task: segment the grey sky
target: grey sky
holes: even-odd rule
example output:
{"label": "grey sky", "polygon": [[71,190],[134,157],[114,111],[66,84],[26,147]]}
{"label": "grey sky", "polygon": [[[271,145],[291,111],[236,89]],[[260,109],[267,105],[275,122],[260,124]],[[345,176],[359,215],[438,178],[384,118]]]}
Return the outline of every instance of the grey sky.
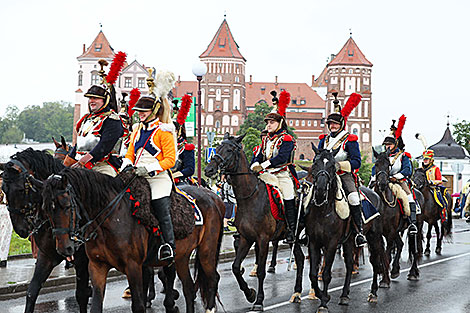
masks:
{"label": "grey sky", "polygon": [[103,30],[114,49],[128,53],[128,61],[136,60],[147,65],[172,70],[184,80],[192,80],[191,65],[208,45],[223,19],[224,11],[235,39],[247,61],[246,71],[256,81],[273,81],[276,74],[281,82],[304,82],[310,84],[312,74],[318,76],[325,65],[328,56],[339,51],[349,36],[349,28],[361,50],[374,65],[372,82],[374,143],[380,142],[379,129],[388,129],[392,118],[398,119],[403,112],[408,118],[404,132],[407,149],[416,156],[422,149],[414,134],[421,131],[430,143],[438,141],[444,132],[447,112],[451,114],[451,123],[465,119],[470,120],[466,89],[469,85],[470,65],[464,59],[470,49],[468,34],[470,27],[470,2],[465,0],[429,1],[360,1],[175,1],[31,1],[2,1],[0,8],[0,58],[2,62],[0,81],[0,116],[10,103],[22,108],[48,101],[62,100],[74,102],[77,74],[77,56],[81,54],[83,44],[89,45],[99,31],[99,23],[103,23]]}

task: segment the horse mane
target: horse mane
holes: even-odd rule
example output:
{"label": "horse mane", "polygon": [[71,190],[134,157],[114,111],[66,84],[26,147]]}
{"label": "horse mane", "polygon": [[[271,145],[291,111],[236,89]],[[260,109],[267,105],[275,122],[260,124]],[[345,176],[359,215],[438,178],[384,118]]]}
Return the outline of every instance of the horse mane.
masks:
{"label": "horse mane", "polygon": [[35,150],[31,148],[27,148],[27,149],[17,153],[10,158],[19,161],[24,164],[27,163],[33,172],[35,177],[39,179],[43,180],[50,176],[51,174],[55,173],[59,173],[64,167],[61,161],[53,158],[51,154],[45,151]]}

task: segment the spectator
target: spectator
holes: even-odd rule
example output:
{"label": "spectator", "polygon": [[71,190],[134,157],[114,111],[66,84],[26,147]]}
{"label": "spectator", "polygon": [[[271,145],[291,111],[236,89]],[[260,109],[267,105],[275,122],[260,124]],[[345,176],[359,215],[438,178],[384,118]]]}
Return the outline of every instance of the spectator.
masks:
{"label": "spectator", "polygon": [[[13,230],[12,225],[7,208],[6,204],[6,200],[3,193],[0,188],[0,267],[6,267],[10,244],[12,232]],[[2,184],[2,179],[0,175],[0,187]]]}
{"label": "spectator", "polygon": [[230,231],[229,227],[228,222],[232,217],[236,204],[236,200],[234,195],[232,186],[226,181],[224,181],[224,182],[221,189],[222,193],[222,198],[224,202],[225,206],[224,227],[224,232],[226,232]]}

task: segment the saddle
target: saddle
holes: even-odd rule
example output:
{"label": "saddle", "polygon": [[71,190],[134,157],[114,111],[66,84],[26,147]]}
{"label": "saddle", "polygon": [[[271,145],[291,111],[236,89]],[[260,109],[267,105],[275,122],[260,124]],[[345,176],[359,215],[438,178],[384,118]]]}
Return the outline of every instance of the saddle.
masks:
{"label": "saddle", "polygon": [[406,193],[400,185],[396,183],[389,182],[389,187],[391,190],[394,197],[396,197],[397,202],[399,205],[402,212],[405,216],[409,217],[411,213],[408,199]]}
{"label": "saddle", "polygon": [[263,172],[257,177],[265,183],[270,202],[271,212],[274,218],[278,221],[285,221],[285,212],[283,199],[282,194],[280,190],[280,185],[277,177],[269,172]]}

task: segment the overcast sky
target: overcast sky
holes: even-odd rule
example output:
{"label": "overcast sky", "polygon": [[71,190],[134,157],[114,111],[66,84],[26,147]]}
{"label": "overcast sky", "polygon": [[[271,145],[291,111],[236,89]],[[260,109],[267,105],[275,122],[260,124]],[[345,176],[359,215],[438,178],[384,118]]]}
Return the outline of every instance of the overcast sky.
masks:
{"label": "overcast sky", "polygon": [[273,81],[276,74],[281,82],[304,82],[310,84],[312,74],[318,76],[326,64],[328,56],[339,51],[348,38],[351,27],[354,39],[367,58],[373,63],[372,82],[374,143],[380,143],[382,136],[378,130],[388,129],[392,119],[404,114],[408,117],[404,132],[407,149],[413,154],[420,153],[422,149],[414,134],[421,131],[430,143],[438,142],[444,132],[448,113],[451,123],[470,118],[469,98],[466,93],[470,86],[470,64],[466,59],[469,52],[470,0],[427,1],[423,0],[369,1],[353,0],[265,1],[193,1],[92,1],[2,0],[0,7],[0,58],[2,62],[0,80],[0,116],[4,113],[6,106],[12,104],[22,108],[48,101],[62,100],[74,102],[78,68],[76,57],[81,54],[83,43],[89,46],[99,31],[99,23],[103,24],[103,31],[115,50],[128,53],[128,61],[136,59],[145,65],[172,70],[184,80],[193,80],[191,67],[210,42],[226,14],[229,25],[242,53],[247,60],[246,67],[247,80],[251,73],[254,81]]}

